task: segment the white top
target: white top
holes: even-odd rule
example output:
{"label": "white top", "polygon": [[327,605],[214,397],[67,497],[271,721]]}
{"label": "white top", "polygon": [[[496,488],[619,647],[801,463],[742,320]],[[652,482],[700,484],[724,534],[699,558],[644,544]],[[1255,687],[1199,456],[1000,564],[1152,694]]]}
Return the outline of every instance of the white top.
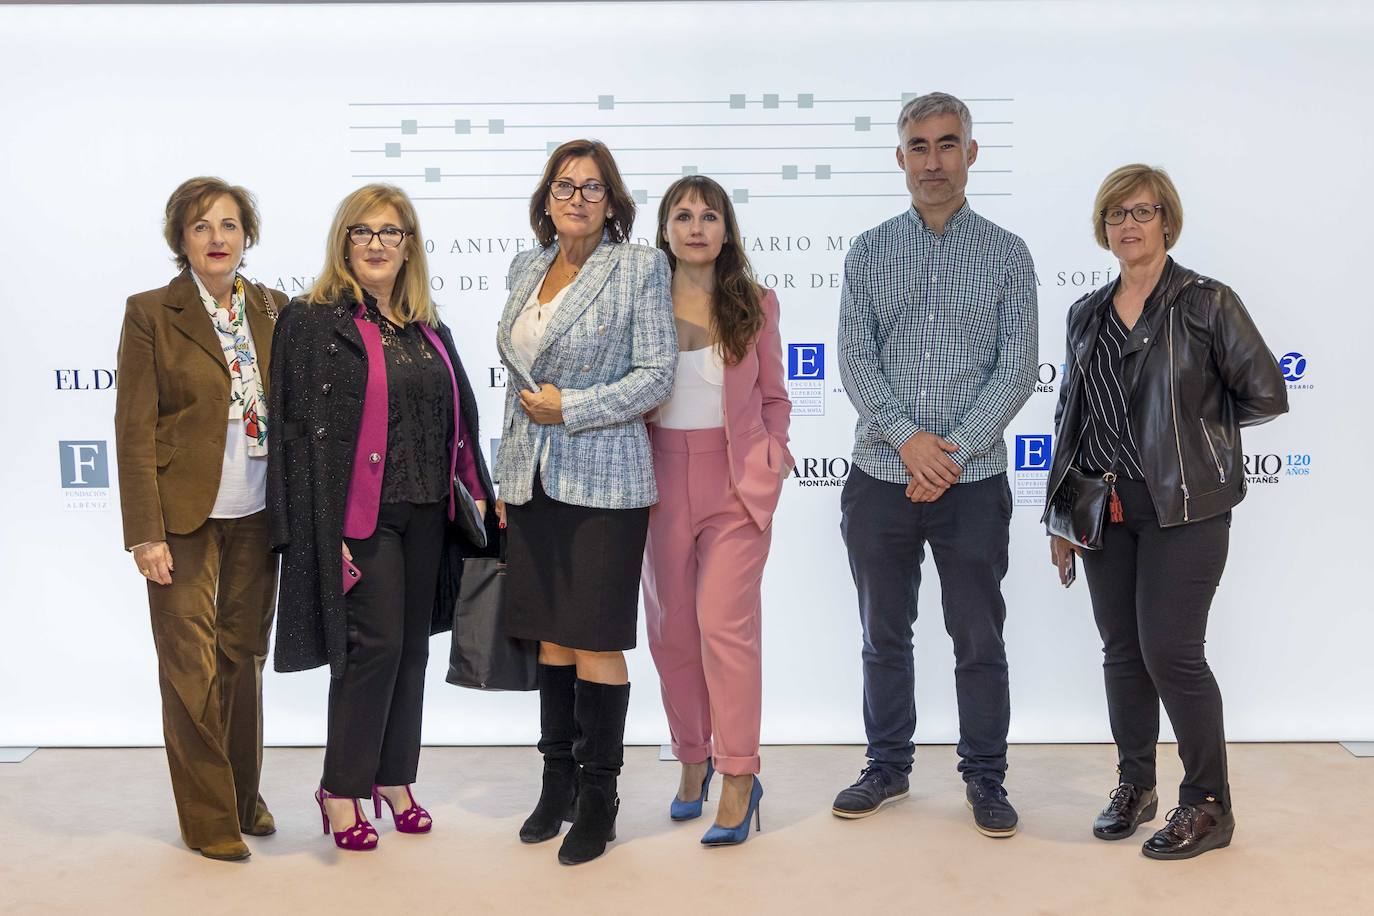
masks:
{"label": "white top", "polygon": [[553,315],[561,304],[565,295],[572,285],[571,282],[562,289],[547,303],[541,304],[538,298],[538,286],[531,294],[525,306],[514,322],[511,329],[512,344],[526,367],[532,367],[533,361],[543,335]]}
{"label": "white top", "polygon": [[[268,461],[267,457],[253,457],[248,455],[248,439],[244,432],[241,409],[231,404],[228,408],[229,417],[218,493],[209,517],[223,519],[241,518],[263,510],[266,506],[266,478]],[[245,317],[242,327],[243,333],[256,354],[249,323]],[[234,342],[228,335],[217,332],[223,349],[232,349]],[[198,277],[191,271],[203,298],[210,296]]]}
{"label": "white top", "polygon": [[710,346],[699,349],[679,351],[674,385],[670,399],[659,408],[655,421],[661,428],[687,430],[720,428],[724,426],[723,399],[724,363],[718,346]]}
{"label": "white top", "polygon": [[[228,421],[219,491],[209,517],[221,519],[241,518],[263,510],[266,505],[266,478],[268,458],[248,456],[248,438],[244,434],[242,416]],[[277,447],[275,442],[268,447]]]}

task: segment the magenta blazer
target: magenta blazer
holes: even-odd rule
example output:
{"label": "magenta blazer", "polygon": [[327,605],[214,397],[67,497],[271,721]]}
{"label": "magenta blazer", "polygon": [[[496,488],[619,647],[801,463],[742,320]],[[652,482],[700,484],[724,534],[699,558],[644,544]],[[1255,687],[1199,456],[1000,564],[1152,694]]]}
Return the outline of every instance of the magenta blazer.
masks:
{"label": "magenta blazer", "polygon": [[762,530],[770,524],[781,492],[781,476],[796,463],[788,449],[791,405],[786,389],[779,323],[779,303],[773,290],[765,290],[760,301],[765,321],[756,341],[739,363],[725,368],[723,390],[724,429],[728,445],[731,483],[757,526]]}
{"label": "magenta blazer", "polygon": [[[368,367],[366,387],[344,515],[343,536],[355,539],[369,538],[375,531],[379,512],[386,453],[388,425],[388,394],[385,358],[379,328],[361,317],[363,307],[359,305],[355,321],[364,343]],[[454,416],[454,431],[451,443],[450,482],[456,476],[462,480],[475,500],[486,498],[471,450],[465,448],[465,433],[461,413],[461,404],[456,374],[444,343],[429,325],[421,323],[420,328],[442,359],[450,375]],[[456,515],[456,496],[450,484],[448,517],[451,522]]]}

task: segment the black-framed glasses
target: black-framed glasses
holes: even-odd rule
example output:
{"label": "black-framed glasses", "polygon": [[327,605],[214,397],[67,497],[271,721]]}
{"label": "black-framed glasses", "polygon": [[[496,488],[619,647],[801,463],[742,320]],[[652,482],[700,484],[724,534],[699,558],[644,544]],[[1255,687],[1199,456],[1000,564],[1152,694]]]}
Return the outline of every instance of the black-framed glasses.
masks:
{"label": "black-framed glasses", "polygon": [[571,200],[576,192],[581,192],[584,201],[588,203],[596,203],[602,201],[608,192],[605,185],[599,182],[593,181],[578,185],[566,179],[556,179],[549,184],[551,194],[555,200]]}
{"label": "black-framed glasses", "polygon": [[349,227],[346,231],[347,236],[354,246],[365,247],[370,245],[374,237],[378,238],[383,246],[387,248],[398,248],[409,233],[396,227],[388,226],[376,231],[365,225],[357,225]]}
{"label": "black-framed glasses", "polygon": [[1164,205],[1157,204],[1153,205],[1139,205],[1131,208],[1113,207],[1105,209],[1099,212],[1107,225],[1119,225],[1123,223],[1129,213],[1136,222],[1142,224],[1154,219],[1157,211],[1161,211]]}

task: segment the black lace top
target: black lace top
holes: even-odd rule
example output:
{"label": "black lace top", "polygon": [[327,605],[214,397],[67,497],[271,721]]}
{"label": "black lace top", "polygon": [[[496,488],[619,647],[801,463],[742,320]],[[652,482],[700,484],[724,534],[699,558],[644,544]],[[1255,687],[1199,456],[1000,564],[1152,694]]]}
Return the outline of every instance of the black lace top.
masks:
{"label": "black lace top", "polygon": [[365,304],[365,318],[379,326],[386,363],[388,394],[388,421],[387,446],[381,498],[382,503],[410,502],[420,505],[448,499],[454,416],[452,381],[444,362],[416,323],[401,327],[382,317],[370,295]]}

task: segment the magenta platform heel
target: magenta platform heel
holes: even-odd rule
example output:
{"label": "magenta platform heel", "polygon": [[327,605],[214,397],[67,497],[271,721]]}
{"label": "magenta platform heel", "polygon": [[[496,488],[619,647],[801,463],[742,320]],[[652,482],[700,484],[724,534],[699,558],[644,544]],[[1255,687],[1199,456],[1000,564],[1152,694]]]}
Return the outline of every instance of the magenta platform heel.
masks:
{"label": "magenta platform heel", "polygon": [[323,832],[327,835],[331,833],[331,827],[324,800],[332,798],[338,799],[347,798],[354,804],[355,824],[345,830],[332,832],[335,844],[338,848],[353,851],[371,851],[377,847],[379,836],[374,827],[364,819],[358,799],[334,795],[325,790],[320,786],[314,796],[320,808],[323,825]]}
{"label": "magenta platform heel", "polygon": [[[408,784],[405,788],[411,806],[398,815],[390,800],[380,793],[378,785],[374,784],[372,790],[376,818],[381,818],[381,805],[384,800],[391,812],[396,830],[401,833],[412,834],[424,834],[430,832],[433,825],[432,816],[416,802]],[[429,823],[420,826],[419,821],[428,817]]]}

